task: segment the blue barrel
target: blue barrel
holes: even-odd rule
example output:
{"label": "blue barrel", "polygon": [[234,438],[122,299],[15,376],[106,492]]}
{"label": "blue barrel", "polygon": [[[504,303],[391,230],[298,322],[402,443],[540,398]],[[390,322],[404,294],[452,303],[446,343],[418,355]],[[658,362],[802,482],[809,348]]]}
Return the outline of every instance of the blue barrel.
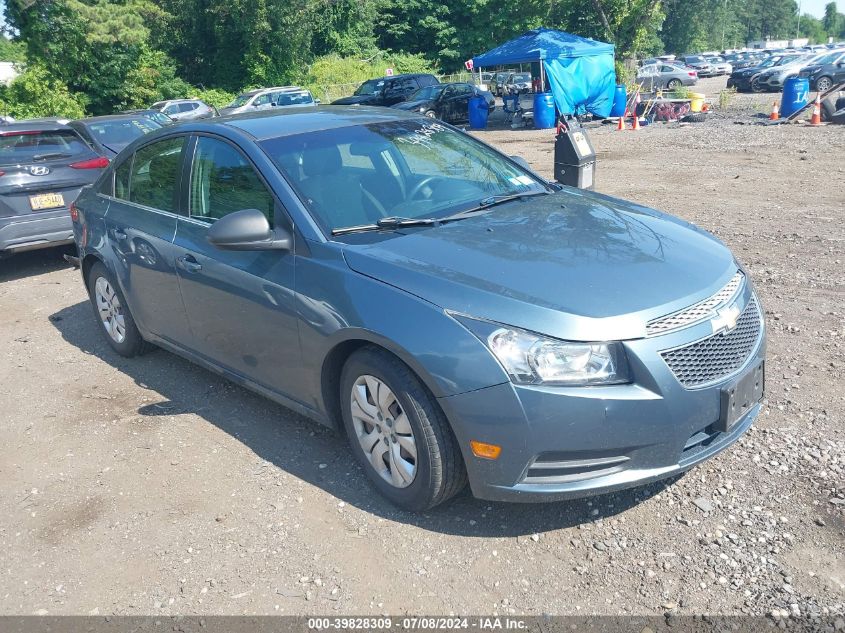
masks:
{"label": "blue barrel", "polygon": [[612,108],[610,113],[610,117],[620,117],[625,115],[627,100],[626,85],[616,85],[615,90]]}
{"label": "blue barrel", "polygon": [[780,110],[780,116],[786,118],[801,108],[809,102],[809,82],[807,78],[790,78],[785,81]]}
{"label": "blue barrel", "polygon": [[554,99],[552,93],[538,93],[534,95],[533,112],[534,127],[537,129],[546,129],[555,127],[556,123],[556,113]]}
{"label": "blue barrel", "polygon": [[489,106],[485,97],[480,95],[476,95],[469,99],[468,110],[470,129],[485,129],[487,125],[489,110]]}

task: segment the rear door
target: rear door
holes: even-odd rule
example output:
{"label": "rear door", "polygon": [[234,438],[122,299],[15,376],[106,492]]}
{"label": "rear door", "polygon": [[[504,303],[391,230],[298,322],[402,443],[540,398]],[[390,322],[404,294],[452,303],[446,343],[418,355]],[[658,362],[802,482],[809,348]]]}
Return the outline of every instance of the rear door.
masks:
{"label": "rear door", "polygon": [[225,368],[281,393],[291,396],[301,375],[301,358],[295,297],[295,259],[293,251],[224,251],[211,246],[207,240],[208,229],[217,220],[232,212],[248,208],[258,209],[265,214],[272,225],[280,224],[292,231],[292,226],[284,211],[249,159],[232,143],[216,136],[202,135],[195,138],[188,178],[188,217],[179,218],[175,243],[177,250],[177,267],[181,289],[194,338],[193,349]]}
{"label": "rear door", "polygon": [[180,202],[182,163],[188,136],[178,135],[158,140],[143,146],[117,166],[115,173],[114,196],[105,218],[107,239],[114,257],[112,264],[134,317],[143,333],[150,333],[186,348],[190,342],[187,320],[175,270],[175,253],[173,244]]}
{"label": "rear door", "polygon": [[845,55],[841,55],[833,65],[834,71],[833,81],[835,85],[836,84],[845,82]]}
{"label": "rear door", "polygon": [[454,122],[459,122],[468,120],[469,99],[474,95],[474,89],[468,84],[457,84],[452,86],[453,92],[449,102],[449,112],[450,120]]}

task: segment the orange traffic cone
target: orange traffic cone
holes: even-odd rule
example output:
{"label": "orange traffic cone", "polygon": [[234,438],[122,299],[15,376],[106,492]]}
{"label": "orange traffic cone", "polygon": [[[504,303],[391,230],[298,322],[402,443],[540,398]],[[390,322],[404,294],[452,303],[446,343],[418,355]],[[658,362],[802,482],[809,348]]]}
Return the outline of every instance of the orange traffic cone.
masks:
{"label": "orange traffic cone", "polygon": [[626,129],[625,121],[625,117],[623,116],[618,117],[617,131],[621,131]]}
{"label": "orange traffic cone", "polygon": [[779,109],[777,101],[774,101],[772,106],[772,110],[770,116],[770,120],[775,121],[779,119]]}
{"label": "orange traffic cone", "polygon": [[632,131],[636,131],[640,130],[639,118],[637,114],[635,113],[634,112],[633,118]]}
{"label": "orange traffic cone", "polygon": [[818,93],[813,107],[813,110],[810,121],[810,125],[816,126],[821,125],[821,110],[820,93]]}

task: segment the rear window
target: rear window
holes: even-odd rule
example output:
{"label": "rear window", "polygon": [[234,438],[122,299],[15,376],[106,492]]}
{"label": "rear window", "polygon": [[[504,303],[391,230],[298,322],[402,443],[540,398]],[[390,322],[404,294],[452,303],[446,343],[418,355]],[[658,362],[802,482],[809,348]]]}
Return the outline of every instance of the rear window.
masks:
{"label": "rear window", "polygon": [[8,131],[0,133],[0,164],[4,165],[42,161],[56,160],[90,154],[90,150],[74,130],[65,130],[31,131]]}
{"label": "rear window", "polygon": [[137,138],[162,126],[148,117],[140,117],[136,119],[113,120],[89,124],[88,128],[92,137],[106,147],[117,152]]}

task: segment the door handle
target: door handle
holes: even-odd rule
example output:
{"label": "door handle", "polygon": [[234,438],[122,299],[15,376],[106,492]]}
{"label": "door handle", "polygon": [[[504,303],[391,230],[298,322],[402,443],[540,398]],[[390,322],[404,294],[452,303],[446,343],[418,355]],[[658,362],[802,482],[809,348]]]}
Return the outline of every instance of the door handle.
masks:
{"label": "door handle", "polygon": [[176,259],[176,263],[179,267],[187,272],[192,273],[198,272],[202,270],[202,265],[198,263],[192,255],[185,255]]}
{"label": "door handle", "polygon": [[127,234],[121,229],[112,229],[111,233],[114,239],[119,240],[117,241],[122,241],[127,239]]}

